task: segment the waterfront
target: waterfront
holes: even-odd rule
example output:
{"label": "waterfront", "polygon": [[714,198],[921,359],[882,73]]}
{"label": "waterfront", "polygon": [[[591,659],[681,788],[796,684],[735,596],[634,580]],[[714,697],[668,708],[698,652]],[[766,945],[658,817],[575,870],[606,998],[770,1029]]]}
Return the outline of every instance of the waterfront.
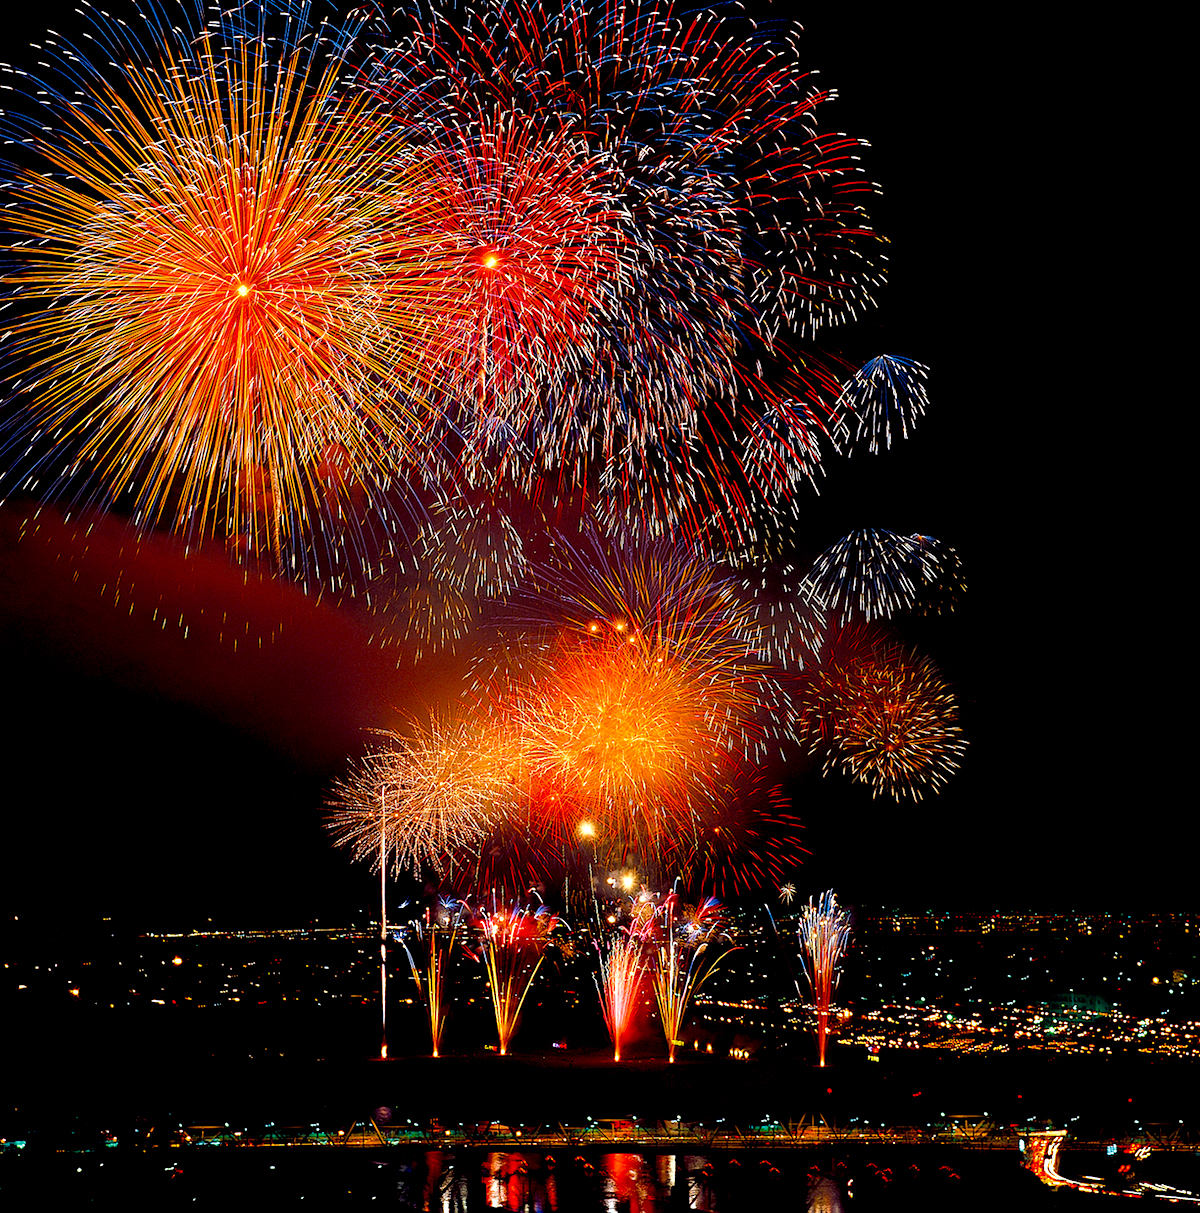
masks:
{"label": "waterfront", "polygon": [[1041,1051],[987,1057],[944,1051],[889,1051],[873,1063],[857,1049],[835,1049],[836,1063],[824,1070],[775,1058],[772,1064],[686,1054],[673,1066],[660,1059],[615,1063],[600,1050],[500,1056],[494,1053],[332,1063],[269,1061],[197,1064],[165,1050],[153,1057],[84,1052],[77,1038],[69,1049],[24,1056],[7,1067],[13,1106],[3,1111],[0,1193],[68,1208],[112,1195],[135,1207],[210,1209],[236,1201],[272,1208],[385,1208],[453,1213],[500,1209],[538,1213],[729,1213],[765,1209],[844,1213],[860,1210],[1024,1210],[1108,1207],[1115,1197],[1052,1189],[1021,1165],[1023,1142],[1048,1122],[1066,1128],[1068,1139],[1058,1164],[1062,1175],[1120,1185],[1160,1183],[1200,1192],[1200,1157],[1191,1062],[1142,1054],[1097,1061]]}
{"label": "waterfront", "polygon": [[0,1179],[7,1194],[20,1185],[55,1207],[66,1208],[112,1196],[134,1207],[205,1209],[238,1205],[271,1208],[387,1208],[402,1213],[480,1213],[490,1209],[517,1213],[746,1213],[763,1210],[827,1213],[920,1209],[922,1213],[952,1213],[1075,1208],[1103,1210],[1114,1198],[1055,1191],[1021,1168],[1016,1154],[966,1152],[950,1147],[843,1148],[682,1152],[585,1149],[570,1151],[459,1149],[197,1149],[166,1152],[120,1152],[3,1160]]}

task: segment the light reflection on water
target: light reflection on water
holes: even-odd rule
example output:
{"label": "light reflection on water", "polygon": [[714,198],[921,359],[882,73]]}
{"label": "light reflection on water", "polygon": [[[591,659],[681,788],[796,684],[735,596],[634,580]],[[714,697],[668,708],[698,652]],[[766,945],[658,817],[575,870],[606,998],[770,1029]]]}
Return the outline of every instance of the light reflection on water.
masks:
{"label": "light reflection on water", "polygon": [[738,1158],[727,1155],[622,1152],[573,1154],[569,1147],[559,1154],[535,1151],[426,1151],[409,1166],[401,1166],[397,1189],[399,1208],[442,1213],[473,1213],[477,1210],[503,1210],[512,1213],[672,1213],[684,1209],[698,1213],[737,1213],[748,1208],[785,1207],[801,1213],[845,1213],[842,1182],[801,1167],[797,1159],[779,1156]]}
{"label": "light reflection on water", "polygon": [[845,1213],[842,1197],[842,1188],[839,1181],[825,1176],[817,1176],[809,1181],[808,1194],[807,1213]]}

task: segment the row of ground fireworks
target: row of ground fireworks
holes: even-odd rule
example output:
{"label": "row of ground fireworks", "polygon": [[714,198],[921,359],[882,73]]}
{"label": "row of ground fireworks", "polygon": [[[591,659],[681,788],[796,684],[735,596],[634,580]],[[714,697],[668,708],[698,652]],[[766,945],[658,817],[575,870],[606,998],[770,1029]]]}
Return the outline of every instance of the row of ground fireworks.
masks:
{"label": "row of ground fireworks", "polygon": [[[734,945],[722,906],[711,898],[697,907],[685,905],[676,893],[660,898],[644,893],[631,898],[620,914],[607,915],[607,928],[598,917],[594,934],[598,968],[594,979],[605,1024],[618,1062],[646,988],[653,988],[670,1060],[674,1061],[692,997]],[[500,1054],[507,1054],[525,1001],[548,947],[568,941],[570,928],[547,908],[499,905],[473,910],[462,902],[443,902],[390,933],[402,945],[427,1013],[433,1056],[440,1054],[450,1000],[447,974],[452,956],[461,948],[483,961],[493,1006]],[[825,1065],[832,999],[840,974],[838,965],[849,943],[850,918],[830,893],[801,910],[799,932],[801,959],[814,1009],[819,1065]],[[380,961],[386,1012],[387,928]],[[387,1055],[385,1019],[383,1057]]]}
{"label": "row of ground fireworks", "polygon": [[963,584],[955,552],[931,537],[859,529],[803,568],[780,558],[797,547],[798,495],[830,453],[880,452],[909,433],[927,405],[925,368],[906,356],[842,359],[812,341],[867,307],[884,274],[856,138],[822,129],[830,94],[798,67],[792,30],[621,3],[413,5],[390,26],[317,22],[306,4],[247,4],[224,12],[147,3],[133,23],[93,13],[81,38],[50,34],[27,64],[13,64],[15,104],[6,112],[5,281],[9,294],[3,490],[127,512],[134,524],[224,545],[233,558],[372,611],[378,640],[417,664],[459,648],[474,656],[455,706],[414,723],[346,780],[335,825],[342,840],[383,863],[441,868],[474,854],[480,878],[572,863],[584,831],[609,851],[704,876],[724,892],[774,877],[798,845],[771,763],[808,749],[875,792],[917,795],[941,785],[964,751],[953,698],[930,662],[899,645],[884,623],[901,612],[947,610]]}

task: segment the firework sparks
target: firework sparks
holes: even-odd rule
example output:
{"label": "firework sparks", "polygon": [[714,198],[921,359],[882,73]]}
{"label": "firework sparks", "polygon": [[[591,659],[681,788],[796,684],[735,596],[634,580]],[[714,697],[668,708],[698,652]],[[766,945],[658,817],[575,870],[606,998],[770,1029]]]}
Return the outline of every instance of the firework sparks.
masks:
{"label": "firework sparks", "polygon": [[[390,107],[401,144],[428,149],[441,206],[435,238],[446,251],[444,392],[447,416],[474,482],[483,474],[528,485],[537,473],[589,487],[611,514],[658,534],[664,527],[728,525],[730,512],[746,511],[743,481],[784,488],[810,471],[816,450],[797,425],[799,411],[774,416],[775,398],[743,353],[773,358],[780,332],[807,333],[853,315],[866,304],[879,277],[869,257],[879,240],[866,224],[861,203],[875,189],[862,175],[854,139],[819,132],[816,119],[833,93],[811,87],[789,44],[712,14],[677,21],[670,10],[581,3],[518,9],[495,0],[468,10],[430,5],[361,83]],[[743,460],[721,435],[746,390],[771,398]],[[488,442],[497,425],[509,435],[500,452],[478,459],[479,435]],[[536,467],[506,457],[516,449],[534,453]],[[836,400],[841,384],[824,385],[822,400]],[[819,430],[821,407],[804,424]]]}
{"label": "firework sparks", "polygon": [[907,438],[928,405],[926,386],[928,369],[910,358],[884,355],[871,359],[855,372],[845,387],[839,404],[846,411],[843,416],[844,432],[855,429],[849,440],[855,443],[865,439],[870,453],[890,448],[893,438]]}
{"label": "firework sparks", "polygon": [[[6,341],[31,404],[6,445],[26,448],[17,470],[21,487],[127,500],[141,525],[167,523],[189,536],[218,535],[236,549],[270,554],[279,566],[302,567],[312,556],[312,533],[328,523],[355,535],[365,493],[383,508],[381,484],[393,480],[424,438],[401,384],[416,385],[422,374],[424,254],[402,257],[403,232],[428,223],[429,196],[413,163],[381,164],[377,149],[386,129],[377,104],[339,86],[354,29],[309,28],[304,13],[275,27],[253,7],[188,30],[186,14],[144,13],[138,40],[123,23],[94,16],[93,58],[52,37],[43,48],[48,64],[19,140],[43,165],[13,169],[6,214],[17,241],[6,250],[7,278],[22,310]],[[10,109],[6,121],[20,129],[22,118]]]}
{"label": "firework sparks", "polygon": [[459,501],[435,506],[431,523],[423,532],[418,543],[419,558],[433,579],[462,594],[502,596],[512,592],[525,576],[528,562],[525,552],[525,542],[511,518],[491,502],[473,508],[468,502]]}
{"label": "firework sparks", "polygon": [[817,559],[805,579],[806,589],[829,609],[845,616],[857,614],[867,621],[886,618],[912,608],[922,590],[938,582],[941,571],[940,546],[936,540],[924,535],[900,535],[881,530],[862,529],[843,537]]}
{"label": "firework sparks", "polygon": [[614,1061],[620,1061],[622,1043],[632,1022],[643,980],[650,968],[645,941],[631,934],[621,933],[599,949],[600,975],[596,982],[604,1020],[614,1047]]}
{"label": "firework sparks", "polygon": [[414,727],[412,735],[386,734],[392,744],[370,753],[348,779],[336,785],[329,825],[337,844],[351,847],[354,859],[367,858],[379,864],[381,847],[399,870],[409,866],[416,873],[424,862],[440,870],[454,851],[486,836],[497,816],[502,815],[511,793],[507,750],[501,734],[486,720],[467,718],[444,720],[435,715],[426,727]]}
{"label": "firework sparks", "polygon": [[957,705],[932,662],[894,645],[869,649],[843,662],[835,662],[814,677],[812,701],[816,724],[812,740],[813,749],[826,743],[825,771],[838,769],[871,787],[873,796],[885,790],[897,799],[905,795],[919,800],[926,788],[939,788],[957,768],[966,747],[957,720]]}
{"label": "firework sparks", "polygon": [[929,615],[938,615],[952,611],[960,598],[967,591],[962,561],[957,551],[952,547],[926,535],[916,534],[911,537],[921,551],[927,573],[925,585],[921,589],[912,609],[917,613]]}
{"label": "firework sparks", "polygon": [[460,902],[440,901],[438,906],[400,929],[395,936],[405,951],[413,977],[425,1005],[430,1027],[432,1056],[439,1057],[447,1012],[446,987],[446,972],[450,957],[454,952],[464,924],[464,905]]}
{"label": "firework sparks", "polygon": [[667,1043],[669,1062],[674,1062],[686,1014],[693,996],[712,973],[728,950],[720,947],[725,933],[719,904],[712,898],[692,912],[678,906],[677,898],[673,896],[664,900],[657,923],[662,935],[655,948],[653,971],[656,998]]}
{"label": "firework sparks", "polygon": [[852,919],[850,912],[839,907],[832,891],[827,891],[815,905],[811,899],[800,915],[799,938],[801,946],[801,961],[812,992],[815,1010],[819,1065],[825,1067],[831,1000],[840,979],[839,964],[849,945]]}
{"label": "firework sparks", "polygon": [[543,906],[535,912],[514,906],[498,908],[484,918],[482,944],[499,1040],[499,1053],[505,1055],[517,1028],[523,1004],[544,957],[550,934],[559,923]]}
{"label": "firework sparks", "polygon": [[764,660],[795,669],[803,669],[816,663],[823,646],[827,615],[825,604],[808,579],[790,565],[764,565],[751,563],[727,570],[727,575],[750,618],[747,636],[757,636],[758,650]]}

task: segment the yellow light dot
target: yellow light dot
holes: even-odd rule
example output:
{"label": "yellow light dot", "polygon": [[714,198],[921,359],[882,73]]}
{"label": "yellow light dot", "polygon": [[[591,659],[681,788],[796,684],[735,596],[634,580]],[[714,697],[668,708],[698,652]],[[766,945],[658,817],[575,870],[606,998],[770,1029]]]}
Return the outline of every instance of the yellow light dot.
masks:
{"label": "yellow light dot", "polygon": [[250,286],[245,283],[239,283],[236,288],[236,291],[239,296],[245,298],[250,292]]}

